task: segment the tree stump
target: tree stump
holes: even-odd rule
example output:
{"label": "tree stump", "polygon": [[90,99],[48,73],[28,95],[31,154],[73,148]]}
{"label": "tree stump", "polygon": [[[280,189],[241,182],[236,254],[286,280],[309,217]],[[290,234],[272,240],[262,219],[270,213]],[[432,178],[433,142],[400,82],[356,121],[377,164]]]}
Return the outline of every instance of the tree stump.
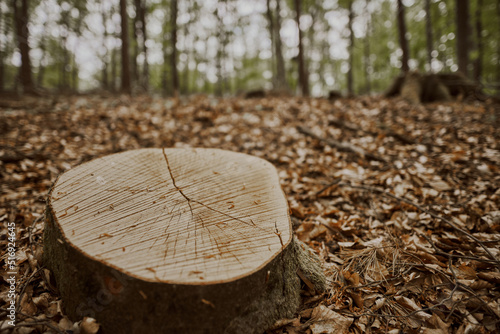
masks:
{"label": "tree stump", "polygon": [[75,321],[87,316],[98,319],[103,333],[177,333],[261,333],[278,319],[293,316],[300,302],[300,277],[318,290],[324,289],[325,280],[318,262],[303,244],[293,238],[287,202],[281,188],[275,168],[265,160],[244,154],[214,149],[139,149],[111,155],[85,163],[61,175],[55,182],[48,196],[44,240],[44,264],[52,271],[62,298],[65,312]]}

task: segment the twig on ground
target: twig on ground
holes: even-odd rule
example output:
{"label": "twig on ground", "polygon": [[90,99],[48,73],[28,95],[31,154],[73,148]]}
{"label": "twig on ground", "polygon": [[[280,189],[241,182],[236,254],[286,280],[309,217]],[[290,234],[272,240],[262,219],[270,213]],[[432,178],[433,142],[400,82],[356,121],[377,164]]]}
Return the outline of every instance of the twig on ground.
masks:
{"label": "twig on ground", "polygon": [[340,183],[336,182],[331,185],[337,185],[343,187],[349,187],[355,189],[359,189],[379,193],[383,195],[411,205],[423,212],[427,213],[434,218],[438,219],[444,222],[450,226],[454,229],[460,232],[480,245],[486,253],[496,265],[500,269],[500,260],[498,260],[484,244],[483,242],[465,230],[459,227],[454,223],[450,220],[437,214],[436,214],[429,210],[414,202],[403,197],[398,196],[390,193],[383,189],[378,188],[369,186],[358,185],[354,185],[347,183]]}
{"label": "twig on ground", "polygon": [[297,129],[299,132],[326,143],[330,146],[334,147],[341,151],[356,153],[363,158],[367,158],[371,160],[379,161],[381,162],[388,163],[388,161],[384,158],[366,151],[360,147],[354,145],[346,142],[341,142],[331,139],[324,138],[318,135],[317,135],[308,128],[303,126],[297,126]]}

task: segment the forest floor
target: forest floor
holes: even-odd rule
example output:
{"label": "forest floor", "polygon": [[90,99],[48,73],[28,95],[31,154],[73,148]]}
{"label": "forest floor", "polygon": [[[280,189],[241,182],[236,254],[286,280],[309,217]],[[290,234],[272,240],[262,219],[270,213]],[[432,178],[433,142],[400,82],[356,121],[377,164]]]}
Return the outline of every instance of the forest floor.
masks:
{"label": "forest floor", "polygon": [[[146,147],[211,147],[243,152],[267,159],[276,166],[291,209],[296,235],[314,249],[321,258],[328,283],[328,292],[319,295],[304,286],[302,307],[294,319],[282,319],[268,333],[445,333],[492,333],[500,330],[500,105],[486,102],[454,102],[443,104],[411,105],[402,100],[367,97],[336,100],[295,98],[221,99],[200,95],[180,100],[149,97],[73,96],[2,101],[0,109],[0,264],[4,268],[8,259],[9,223],[15,222],[17,269],[17,327],[9,331],[6,322],[0,323],[2,333],[96,333],[98,326],[90,321],[73,323],[61,311],[61,301],[41,260],[45,199],[57,175],[83,162],[115,152]],[[9,284],[7,272],[2,270],[0,297],[0,321],[8,318]],[[348,318],[341,329],[337,326],[339,317]]]}

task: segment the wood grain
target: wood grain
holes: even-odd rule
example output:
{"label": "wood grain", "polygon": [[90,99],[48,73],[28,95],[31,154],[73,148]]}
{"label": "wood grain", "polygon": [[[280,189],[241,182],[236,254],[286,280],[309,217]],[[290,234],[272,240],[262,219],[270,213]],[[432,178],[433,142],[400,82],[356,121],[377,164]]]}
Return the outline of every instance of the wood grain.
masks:
{"label": "wood grain", "polygon": [[239,153],[213,149],[165,149],[155,148],[129,151],[100,158],[71,169],[58,178],[51,192],[48,203],[66,241],[89,257],[137,278],[148,281],[189,284],[210,284],[232,281],[257,271],[276,257],[291,240],[291,229],[287,203],[279,184],[278,176],[274,167],[265,160]]}

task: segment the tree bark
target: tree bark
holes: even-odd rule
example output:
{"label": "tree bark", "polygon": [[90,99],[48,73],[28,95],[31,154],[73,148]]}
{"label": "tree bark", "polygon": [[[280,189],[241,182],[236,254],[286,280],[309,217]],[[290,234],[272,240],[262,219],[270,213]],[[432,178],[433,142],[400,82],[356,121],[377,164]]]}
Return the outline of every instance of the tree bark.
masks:
{"label": "tree bark", "polygon": [[457,48],[458,70],[468,77],[469,54],[470,42],[470,33],[469,10],[469,0],[456,0],[456,21]]}
{"label": "tree bark", "polygon": [[281,0],[276,0],[276,23],[274,27],[275,41],[275,50],[277,70],[276,74],[277,90],[282,92],[288,90],[288,86],[286,78],[285,64],[282,49],[282,42],[280,33],[281,29],[281,8],[280,4]]}
{"label": "tree bark", "polygon": [[105,11],[105,7],[101,2],[101,17],[104,30],[102,47],[104,51],[104,54],[102,58],[103,65],[101,79],[101,85],[103,89],[108,90],[109,88],[108,67],[108,63],[107,59],[109,51],[107,47],[107,41],[109,34],[108,35],[107,24],[107,16]]}
{"label": "tree bark", "polygon": [[28,23],[29,19],[28,6],[29,8],[28,0],[12,0],[12,3],[14,11],[14,25],[16,28],[17,41],[21,56],[21,66],[18,74],[18,78],[23,88],[24,92],[30,93],[34,92],[34,86],[32,78],[32,73],[30,57],[29,55],[30,47],[28,43],[29,35]]}
{"label": "tree bark", "polygon": [[[496,5],[497,13],[497,17],[498,31],[500,31],[500,2],[497,2],[497,7]],[[497,69],[496,67],[497,75],[497,82],[500,82],[500,65],[498,61],[497,62]],[[497,55],[500,55],[500,43],[497,43]]]}
{"label": "tree bark", "polygon": [[309,85],[307,72],[305,66],[304,53],[302,39],[302,31],[300,27],[301,7],[301,0],[294,0],[296,15],[296,21],[298,32],[298,49],[299,47],[298,60],[299,83],[301,90],[302,96],[309,96]]}
{"label": "tree bark", "polygon": [[149,90],[149,65],[148,61],[147,32],[146,17],[147,9],[147,5],[145,0],[138,0],[140,3],[140,9],[139,18],[141,23],[142,37],[142,48],[144,55],[144,59],[142,71],[142,86],[146,92]]}
{"label": "tree bark", "polygon": [[273,88],[276,89],[277,83],[276,59],[275,46],[276,42],[275,37],[275,26],[272,8],[271,7],[271,0],[266,0],[266,8],[267,6],[266,14],[268,21],[269,35],[270,35],[272,55],[271,60],[271,66],[272,78]]}
{"label": "tree bark", "polygon": [[427,58],[427,62],[429,67],[429,71],[432,71],[432,61],[433,41],[432,20],[430,6],[430,1],[432,0],[425,0],[426,25],[426,36]]}
{"label": "tree bark", "polygon": [[371,77],[370,79],[371,62],[370,58],[371,54],[370,48],[371,26],[371,14],[368,9],[369,0],[366,0],[366,4],[365,8],[366,8],[367,19],[366,26],[366,32],[364,40],[364,61],[365,83],[365,94],[370,94],[371,90]]}
{"label": "tree bark", "polygon": [[177,45],[176,47],[177,41],[177,23],[178,7],[177,0],[172,0],[171,3],[171,46],[172,50],[170,60],[172,76],[172,87],[174,96],[178,96],[179,92],[179,77],[177,67]]}
{"label": "tree bark", "polygon": [[121,88],[122,92],[127,94],[131,94],[131,86],[130,65],[129,48],[128,25],[128,17],[126,5],[127,5],[127,0],[120,0],[120,6],[121,28],[121,42],[122,40],[121,51],[122,70],[121,77]]}
{"label": "tree bark", "polygon": [[300,288],[299,275],[306,277],[315,290],[325,291],[325,279],[318,260],[305,245],[293,238],[287,202],[281,189],[276,169],[267,161],[244,154],[214,149],[141,149],[116,154],[97,159],[72,169],[60,176],[51,189],[47,204],[47,217],[44,235],[44,264],[53,271],[66,313],[75,321],[87,316],[94,317],[101,325],[102,333],[262,333],[278,319],[293,316],[300,303]]}
{"label": "tree bark", "polygon": [[349,68],[347,74],[347,81],[348,95],[353,97],[354,93],[353,80],[353,63],[354,41],[354,32],[352,27],[353,21],[353,16],[354,16],[352,8],[352,0],[349,0],[348,9],[349,15],[348,13],[348,18],[349,40],[350,41],[349,48]]}
{"label": "tree bark", "polygon": [[117,81],[116,81],[118,69],[117,59],[118,55],[117,54],[118,52],[116,48],[113,48],[111,52],[111,80],[110,85],[112,93],[117,91]]}
{"label": "tree bark", "polygon": [[[405,17],[405,8],[403,4],[402,5],[402,0],[397,0],[397,17],[398,21],[399,39],[400,45],[402,52],[402,66],[401,68],[404,73],[407,73],[409,70],[409,53],[408,42],[406,36],[406,32],[407,32],[406,28]],[[461,0],[456,0],[459,1]]]}
{"label": "tree bark", "polygon": [[480,82],[482,77],[482,66],[483,50],[482,29],[483,31],[481,15],[483,3],[483,0],[478,0],[476,8],[475,18],[476,28],[476,37],[477,57],[475,61],[474,71],[475,71],[474,75],[474,79],[478,82]]}
{"label": "tree bark", "polygon": [[[0,92],[3,92],[5,88],[5,64],[4,60],[6,52],[6,40],[5,42],[1,40],[0,41]],[[6,36],[8,35],[8,32],[6,31],[8,26],[5,22],[6,21],[0,5],[0,33],[1,33]]]}
{"label": "tree bark", "polygon": [[140,32],[139,23],[140,25],[137,3],[140,0],[134,0],[135,16],[133,19],[132,30],[132,35],[133,37],[131,41],[132,47],[131,46],[132,51],[131,60],[131,72],[132,80],[135,86],[140,86],[140,77],[139,72],[138,57],[140,52],[139,47],[139,38]]}

